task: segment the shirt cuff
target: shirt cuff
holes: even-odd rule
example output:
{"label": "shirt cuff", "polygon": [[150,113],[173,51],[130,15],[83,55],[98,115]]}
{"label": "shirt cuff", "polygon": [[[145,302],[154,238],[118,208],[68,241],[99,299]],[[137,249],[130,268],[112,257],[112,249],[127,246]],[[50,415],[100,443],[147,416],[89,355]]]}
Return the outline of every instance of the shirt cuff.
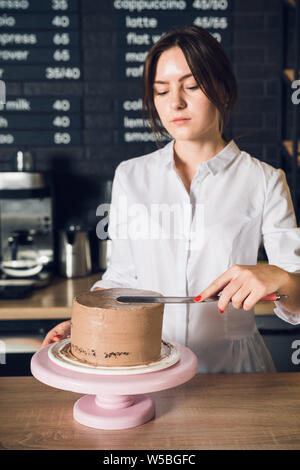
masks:
{"label": "shirt cuff", "polygon": [[285,321],[293,325],[297,325],[300,324],[300,314],[293,314],[289,312],[282,307],[278,301],[277,302],[275,301],[276,308],[274,309],[274,313],[280,318]]}

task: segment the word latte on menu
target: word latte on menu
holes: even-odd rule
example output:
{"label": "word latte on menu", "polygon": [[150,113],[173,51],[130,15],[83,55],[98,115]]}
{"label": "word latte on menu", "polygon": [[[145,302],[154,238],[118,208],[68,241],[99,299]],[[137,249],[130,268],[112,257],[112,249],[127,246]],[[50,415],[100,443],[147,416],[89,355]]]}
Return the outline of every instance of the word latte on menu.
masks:
{"label": "word latte on menu", "polygon": [[127,15],[125,19],[125,23],[126,27],[131,28],[156,28],[158,22],[156,18],[141,17],[137,17],[133,18]]}

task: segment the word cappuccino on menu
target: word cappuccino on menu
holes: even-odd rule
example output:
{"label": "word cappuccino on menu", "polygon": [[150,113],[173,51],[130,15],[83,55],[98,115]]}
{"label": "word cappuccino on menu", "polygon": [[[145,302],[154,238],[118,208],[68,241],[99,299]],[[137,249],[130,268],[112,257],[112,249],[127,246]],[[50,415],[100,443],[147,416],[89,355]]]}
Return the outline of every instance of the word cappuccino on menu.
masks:
{"label": "word cappuccino on menu", "polygon": [[182,10],[186,9],[186,1],[182,0],[114,0],[114,8],[117,10],[127,10],[131,12],[136,11],[140,12],[146,10]]}

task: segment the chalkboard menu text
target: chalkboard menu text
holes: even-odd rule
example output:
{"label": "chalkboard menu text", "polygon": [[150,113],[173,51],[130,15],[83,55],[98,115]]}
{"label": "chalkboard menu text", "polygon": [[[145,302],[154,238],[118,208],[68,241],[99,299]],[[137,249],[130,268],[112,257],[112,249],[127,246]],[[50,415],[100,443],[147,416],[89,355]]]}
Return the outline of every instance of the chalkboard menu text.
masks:
{"label": "chalkboard menu text", "polygon": [[[80,48],[80,0],[0,0],[0,79],[6,83],[31,81],[38,82],[77,81],[82,79]],[[6,103],[0,106],[0,145],[32,146],[37,145],[81,145],[81,107],[80,98],[67,96],[51,97],[30,97],[20,96],[16,97],[8,96]]]}

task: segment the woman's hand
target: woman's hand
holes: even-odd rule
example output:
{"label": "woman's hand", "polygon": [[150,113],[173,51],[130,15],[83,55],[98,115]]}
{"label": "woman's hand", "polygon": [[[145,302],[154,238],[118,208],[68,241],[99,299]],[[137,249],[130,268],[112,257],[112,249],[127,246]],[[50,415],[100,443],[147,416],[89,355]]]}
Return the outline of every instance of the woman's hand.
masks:
{"label": "woman's hand", "polygon": [[[69,320],[59,324],[49,331],[45,337],[41,346],[42,347],[46,346],[54,342],[58,342],[62,340],[70,337],[71,331],[71,320]],[[105,288],[98,287],[93,290],[102,290]]]}
{"label": "woman's hand", "polygon": [[67,338],[70,337],[71,331],[71,322],[72,321],[68,320],[57,325],[52,329],[48,332],[44,339],[41,347],[47,346],[48,345],[54,342],[57,342]]}
{"label": "woman's hand", "polygon": [[201,296],[200,302],[211,296],[216,295],[222,290],[218,303],[219,312],[223,313],[226,309],[230,301],[231,301],[234,308],[239,309],[250,310],[263,297],[274,292],[283,294],[287,294],[284,290],[289,284],[289,273],[286,271],[274,265],[239,265],[235,264],[216,279],[194,299],[196,300]]}

